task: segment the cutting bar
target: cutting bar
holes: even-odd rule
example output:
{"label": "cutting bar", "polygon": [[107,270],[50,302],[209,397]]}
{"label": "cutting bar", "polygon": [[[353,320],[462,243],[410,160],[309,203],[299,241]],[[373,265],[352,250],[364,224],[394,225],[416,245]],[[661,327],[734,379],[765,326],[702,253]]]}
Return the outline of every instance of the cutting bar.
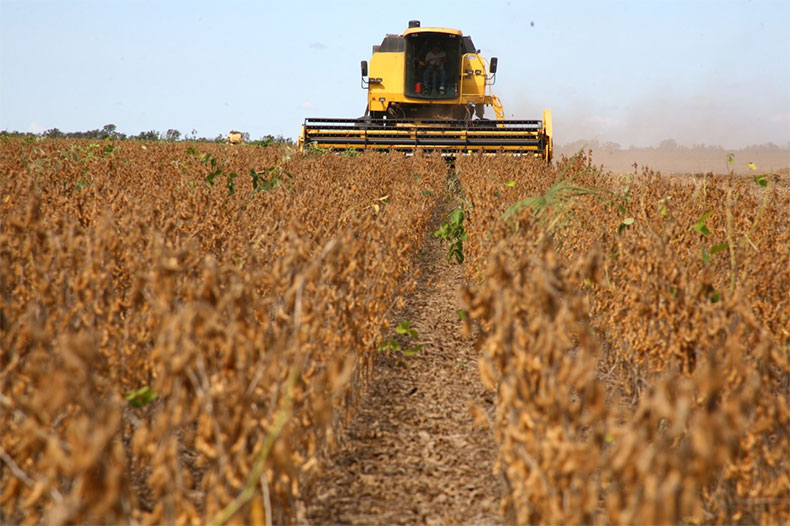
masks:
{"label": "cutting bar", "polygon": [[543,155],[547,148],[543,122],[539,120],[418,120],[374,119],[339,119],[309,118],[304,121],[301,141],[303,146],[312,145],[316,147],[342,151],[349,149],[411,152],[419,150],[430,152],[437,151],[445,155],[463,154],[476,152]]}

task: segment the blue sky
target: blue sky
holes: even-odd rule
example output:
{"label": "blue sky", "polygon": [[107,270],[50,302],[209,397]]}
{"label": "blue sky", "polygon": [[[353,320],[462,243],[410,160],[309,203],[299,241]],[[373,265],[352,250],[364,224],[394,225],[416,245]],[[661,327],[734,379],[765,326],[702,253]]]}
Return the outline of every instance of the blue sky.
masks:
{"label": "blue sky", "polygon": [[471,36],[484,55],[500,58],[495,93],[501,97],[508,118],[539,119],[544,108],[552,108],[556,143],[564,144],[581,139],[618,142],[623,145],[650,146],[670,137],[681,144],[716,144],[731,148],[770,142],[783,146],[790,144],[790,1],[696,1],[654,0],[612,1],[439,1],[227,2],[123,0],[84,1],[0,0],[0,130],[39,132],[56,127],[64,131],[85,131],[111,123],[127,134],[172,128],[210,138],[237,128],[256,138],[269,134],[295,137],[305,117],[358,117],[364,112],[365,94],[360,87],[359,62],[370,58],[372,44],[378,44],[386,33],[402,33],[410,19],[420,19],[423,26],[456,27]]}

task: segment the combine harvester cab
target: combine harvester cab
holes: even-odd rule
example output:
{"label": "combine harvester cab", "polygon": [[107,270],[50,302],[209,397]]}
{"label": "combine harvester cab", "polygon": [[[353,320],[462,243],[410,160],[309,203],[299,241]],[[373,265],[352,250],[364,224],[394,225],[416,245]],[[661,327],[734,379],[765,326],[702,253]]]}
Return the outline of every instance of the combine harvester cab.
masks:
{"label": "combine harvester cab", "polygon": [[[300,149],[309,146],[338,150],[367,149],[413,153],[417,149],[449,156],[471,153],[534,155],[549,162],[553,155],[551,110],[544,110],[542,120],[506,120],[500,99],[491,92],[497,69],[497,57],[487,61],[474,46],[470,36],[464,36],[460,30],[437,27],[420,27],[419,21],[411,21],[407,30],[399,35],[387,35],[380,45],[374,46],[371,60],[361,62],[362,87],[367,90],[367,107],[363,118],[350,119],[306,118],[299,139]],[[435,68],[431,69],[426,59],[438,57],[443,63],[444,76]],[[484,119],[485,106],[492,106],[497,120]]]}

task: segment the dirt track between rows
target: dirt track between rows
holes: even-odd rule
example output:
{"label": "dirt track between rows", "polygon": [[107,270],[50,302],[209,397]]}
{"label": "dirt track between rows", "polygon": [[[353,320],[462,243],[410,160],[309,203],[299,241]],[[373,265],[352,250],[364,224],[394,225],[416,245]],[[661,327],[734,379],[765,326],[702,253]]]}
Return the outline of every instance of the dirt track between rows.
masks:
{"label": "dirt track between rows", "polygon": [[423,348],[412,356],[380,355],[355,418],[349,426],[346,438],[318,481],[316,498],[307,511],[311,524],[503,524],[498,510],[505,483],[494,472],[497,449],[491,431],[475,424],[470,411],[470,402],[482,408],[492,416],[495,396],[481,385],[478,370],[478,354],[471,339],[462,338],[457,293],[463,281],[463,266],[447,261],[446,247],[437,239],[426,236],[418,285],[398,320],[408,320],[418,332]]}

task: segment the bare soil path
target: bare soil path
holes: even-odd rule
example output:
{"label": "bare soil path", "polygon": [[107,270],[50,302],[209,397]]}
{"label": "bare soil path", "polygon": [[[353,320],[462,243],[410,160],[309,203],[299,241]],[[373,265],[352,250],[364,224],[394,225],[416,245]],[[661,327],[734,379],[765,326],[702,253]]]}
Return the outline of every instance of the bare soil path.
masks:
{"label": "bare soil path", "polygon": [[[478,355],[472,340],[461,337],[457,292],[463,281],[463,267],[447,260],[446,245],[427,235],[421,262],[422,270],[417,290],[408,300],[400,320],[408,320],[418,332],[423,348],[412,356],[380,356],[355,418],[349,426],[348,435],[318,481],[316,498],[306,511],[310,524],[502,524],[498,511],[504,483],[493,471],[497,449],[491,431],[474,424],[470,411],[470,401],[491,415],[495,396],[481,385],[478,370]],[[435,228],[445,214],[438,213]]]}

